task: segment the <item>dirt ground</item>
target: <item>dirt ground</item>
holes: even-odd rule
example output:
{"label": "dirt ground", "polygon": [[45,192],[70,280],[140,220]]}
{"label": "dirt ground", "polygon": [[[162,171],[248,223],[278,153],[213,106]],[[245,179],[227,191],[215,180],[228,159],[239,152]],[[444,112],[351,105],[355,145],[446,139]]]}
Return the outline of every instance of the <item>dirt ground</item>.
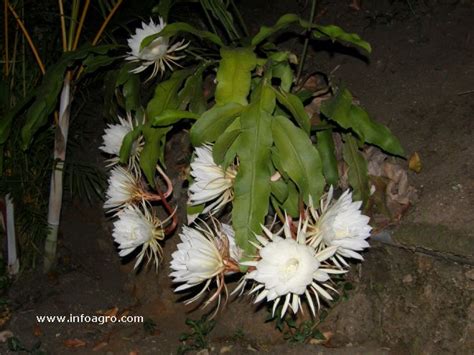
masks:
{"label": "dirt ground", "polygon": [[[318,10],[320,22],[337,24],[349,31],[358,33],[372,44],[373,52],[369,60],[339,46],[329,53],[313,48],[308,57],[308,70],[334,71],[333,82],[346,84],[372,115],[389,126],[399,138],[408,153],[419,152],[423,166],[421,174],[410,173],[410,180],[418,191],[419,199],[399,225],[372,241],[364,263],[354,266],[349,276],[354,289],[331,310],[318,329],[332,334],[330,342],[324,346],[312,344],[292,345],[285,342],[273,323],[264,323],[268,314],[265,308],[252,306],[249,298],[242,297],[228,305],[226,310],[216,317],[217,325],[210,335],[211,353],[340,354],[474,353],[474,165],[474,32],[474,4],[470,1],[449,0],[439,1],[363,1],[361,11],[350,10],[348,1],[319,1]],[[185,323],[186,318],[199,319],[202,313],[177,302],[182,296],[172,293],[168,264],[178,239],[174,236],[166,242],[164,263],[158,275],[152,271],[132,272],[133,263],[122,263],[114,248],[108,223],[100,204],[90,206],[78,201],[68,201],[64,208],[60,252],[60,266],[54,275],[26,274],[14,283],[10,291],[13,315],[6,327],[29,349],[38,341],[48,354],[78,353],[137,354],[176,354],[181,334],[191,331]],[[259,25],[256,21],[263,17],[262,24],[271,24],[284,12],[296,12],[307,18],[309,11],[304,1],[274,1],[270,9],[266,1],[240,1],[254,31]],[[58,323],[38,323],[35,316],[69,314],[94,315],[101,311],[114,314],[114,307],[118,307],[118,314],[143,315],[147,323],[114,324]],[[190,156],[169,148],[168,153],[176,163],[169,169],[176,185],[173,201],[184,201],[186,193],[178,169]],[[188,146],[186,136],[175,136],[169,147]],[[290,40],[284,44],[297,52],[301,47],[299,40]],[[9,354],[5,344],[0,344],[0,353]],[[95,162],[100,160],[98,153],[91,153]],[[67,347],[72,339],[78,347]],[[100,144],[98,135],[92,147]]]}

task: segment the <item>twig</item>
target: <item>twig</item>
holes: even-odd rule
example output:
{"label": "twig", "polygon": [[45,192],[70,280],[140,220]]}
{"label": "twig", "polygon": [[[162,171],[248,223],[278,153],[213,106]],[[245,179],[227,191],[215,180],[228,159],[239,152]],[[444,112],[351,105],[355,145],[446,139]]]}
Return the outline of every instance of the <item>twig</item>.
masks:
{"label": "twig", "polygon": [[67,46],[66,29],[64,13],[63,1],[62,0],[58,0],[59,6],[60,15],[61,25],[61,35],[62,39],[63,51],[66,52],[67,50]]}
{"label": "twig", "polygon": [[34,55],[38,65],[43,75],[46,73],[45,67],[33,42],[26,28],[12,6],[8,3],[8,8],[14,17],[23,33],[28,42],[29,45]]}
{"label": "twig", "polygon": [[5,77],[8,77],[9,73],[9,45],[8,18],[8,0],[4,0],[4,36],[5,56],[5,68],[4,66],[5,72]]}
{"label": "twig", "polygon": [[456,95],[460,96],[466,95],[474,93],[474,90],[468,90],[470,91],[461,92]]}
{"label": "twig", "polygon": [[[309,43],[308,31],[306,31],[306,36],[302,53],[297,73],[296,80],[295,82],[298,83],[301,76],[307,54]],[[317,1],[316,0],[312,0],[311,11],[309,20],[311,26],[315,15]]]}
{"label": "twig", "polygon": [[77,29],[74,41],[72,48],[72,50],[75,50],[77,48],[80,36],[82,29],[87,13],[90,4],[90,0],[86,0],[83,11],[81,15],[80,21]]}
{"label": "twig", "polygon": [[115,13],[123,1],[124,0],[118,0],[118,1],[114,6],[102,24],[99,30],[94,38],[92,42],[92,45],[96,45],[100,38],[106,27],[110,21],[112,17]]}

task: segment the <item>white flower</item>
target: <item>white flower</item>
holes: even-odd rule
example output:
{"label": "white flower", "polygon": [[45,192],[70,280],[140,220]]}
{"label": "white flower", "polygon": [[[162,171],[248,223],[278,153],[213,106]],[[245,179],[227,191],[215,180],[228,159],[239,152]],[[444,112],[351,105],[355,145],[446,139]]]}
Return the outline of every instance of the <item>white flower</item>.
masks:
{"label": "white flower", "polygon": [[[104,131],[103,140],[103,145],[98,148],[104,152],[113,156],[115,156],[109,160],[109,166],[113,166],[119,162],[120,151],[124,137],[136,127],[138,123],[132,121],[132,117],[128,114],[126,119],[118,116],[119,124],[109,124]],[[143,145],[143,140],[141,136],[134,142],[130,153],[129,166],[139,174],[138,157]]]}
{"label": "white flower", "polygon": [[135,264],[135,269],[141,262],[146,254],[148,258],[148,262],[153,259],[157,269],[162,255],[162,250],[159,241],[164,239],[165,234],[160,220],[149,212],[145,204],[141,208],[135,205],[128,205],[118,214],[118,218],[114,223],[114,227],[112,235],[120,250],[119,255],[122,257],[126,256],[133,252],[138,247],[142,247]]}
{"label": "white flower", "polygon": [[362,215],[360,209],[362,202],[360,201],[352,202],[352,192],[346,190],[337,201],[333,201],[333,188],[331,187],[326,197],[321,200],[321,212],[319,213],[314,207],[310,206],[310,212],[315,221],[310,226],[308,230],[310,235],[312,246],[319,249],[330,246],[337,246],[336,258],[335,262],[339,261],[346,266],[348,265],[344,258],[354,258],[360,260],[364,259],[358,252],[370,246],[366,240],[370,235],[372,227],[368,224],[370,219],[368,216]]}
{"label": "white flower", "polygon": [[215,280],[218,288],[205,304],[205,306],[217,298],[219,306],[221,296],[221,292],[224,290],[227,296],[227,290],[224,281],[224,276],[230,274],[239,270],[237,260],[241,257],[241,252],[235,243],[233,230],[230,226],[223,224],[219,227],[216,225],[213,231],[207,224],[204,228],[192,228],[184,225],[180,234],[181,242],[177,247],[179,249],[172,254],[171,268],[173,271],[170,275],[175,283],[184,283],[175,289],[176,292],[188,289],[200,284],[204,283],[203,287],[197,295],[187,301],[186,304],[190,303],[198,299],[207,289],[213,280]]}
{"label": "white flower", "polygon": [[141,200],[145,195],[140,182],[137,177],[121,166],[117,166],[112,169],[108,182],[109,184],[106,194],[107,199],[104,204],[104,209],[109,209],[113,211],[121,208],[133,202]]}
{"label": "white flower", "polygon": [[128,44],[130,48],[129,55],[126,59],[133,62],[137,61],[141,64],[130,72],[134,73],[140,73],[153,64],[153,71],[149,78],[150,79],[156,75],[160,70],[162,73],[166,70],[165,65],[171,70],[173,70],[171,64],[178,65],[175,61],[183,58],[185,56],[177,56],[173,53],[185,49],[189,43],[184,45],[184,40],[171,45],[169,43],[171,38],[159,36],[144,48],[140,49],[142,41],[147,37],[158,33],[162,31],[166,25],[166,24],[160,16],[159,21],[160,22],[155,24],[152,19],[148,24],[142,22],[142,28],[137,28],[135,34],[128,39]]}
{"label": "white flower", "polygon": [[188,204],[193,205],[198,205],[212,202],[205,207],[202,213],[204,214],[209,212],[213,213],[217,212],[233,199],[233,185],[237,172],[234,166],[230,166],[225,170],[214,162],[212,155],[212,146],[207,144],[196,148],[195,153],[196,155],[194,160],[191,164],[191,176],[195,179],[189,189],[190,196]]}
{"label": "white flower", "polygon": [[284,230],[285,239],[275,234],[263,226],[265,237],[257,235],[257,239],[260,245],[256,245],[259,250],[260,259],[256,261],[243,262],[240,264],[249,266],[254,269],[246,275],[246,279],[255,280],[257,284],[250,293],[258,293],[255,304],[266,298],[267,301],[274,301],[273,308],[273,315],[282,300],[284,300],[281,315],[282,319],[289,307],[296,314],[301,307],[301,296],[305,296],[312,313],[316,315],[313,297],[317,300],[318,309],[320,306],[319,295],[328,300],[332,300],[331,296],[323,287],[336,291],[326,283],[330,278],[329,274],[339,274],[345,271],[322,267],[322,262],[331,257],[338,247],[330,247],[316,253],[315,249],[307,245],[306,238],[307,219],[303,224],[299,223],[295,240],[293,238],[289,223],[285,223]]}

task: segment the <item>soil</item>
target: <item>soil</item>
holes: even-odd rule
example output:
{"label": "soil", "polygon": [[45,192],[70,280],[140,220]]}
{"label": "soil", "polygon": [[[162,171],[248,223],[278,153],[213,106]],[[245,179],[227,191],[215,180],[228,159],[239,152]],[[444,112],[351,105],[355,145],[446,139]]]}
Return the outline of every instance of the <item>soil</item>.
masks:
{"label": "soil", "polygon": [[[268,315],[266,308],[251,305],[249,298],[242,297],[232,302],[216,318],[217,323],[209,338],[211,348],[200,353],[240,353],[265,352],[279,354],[332,353],[337,354],[474,353],[474,217],[474,151],[472,147],[474,136],[474,5],[472,1],[363,1],[359,12],[349,8],[349,1],[318,1],[318,18],[323,23],[337,24],[369,41],[374,49],[369,59],[338,46],[310,50],[306,71],[319,70],[328,73],[337,68],[332,79],[335,83],[344,83],[376,119],[386,124],[400,139],[408,154],[419,152],[423,166],[420,174],[410,173],[410,181],[418,191],[419,199],[397,227],[372,241],[364,262],[353,266],[349,279],[354,288],[334,306],[318,329],[331,339],[323,346],[314,341],[307,344],[292,345],[287,343],[271,322],[265,322]],[[41,340],[41,348],[49,354],[77,353],[136,354],[177,354],[180,335],[190,331],[185,319],[199,319],[204,312],[178,302],[183,297],[173,293],[169,276],[169,260],[178,238],[172,237],[166,241],[164,261],[158,275],[152,270],[133,271],[133,262],[120,261],[112,242],[110,227],[99,202],[91,206],[78,200],[66,201],[63,211],[59,266],[56,273],[48,275],[37,273],[22,274],[10,289],[13,313],[11,320],[4,328],[10,330],[28,349]],[[307,18],[310,11],[305,2],[274,1],[269,9],[267,1],[245,0],[241,2],[244,17],[250,19],[250,27],[254,32],[260,24],[272,24],[282,13],[295,12]],[[189,157],[189,144],[185,135],[174,135],[169,145],[169,171],[176,187],[172,200],[183,208],[187,190],[180,171]],[[146,321],[125,324],[59,323],[37,323],[37,315],[97,314],[142,315]],[[95,149],[99,145],[101,128],[94,127],[99,134],[84,152],[97,162],[101,159]],[[302,41],[290,39],[284,45],[299,54]],[[10,354],[5,344],[0,344],[0,354]]]}

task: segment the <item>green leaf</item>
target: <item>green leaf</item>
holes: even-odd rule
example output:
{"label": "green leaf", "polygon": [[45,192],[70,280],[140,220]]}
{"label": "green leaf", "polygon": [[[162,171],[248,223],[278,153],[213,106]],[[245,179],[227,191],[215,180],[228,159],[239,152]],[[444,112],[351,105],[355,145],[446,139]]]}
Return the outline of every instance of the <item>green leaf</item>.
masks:
{"label": "green leaf", "polygon": [[287,92],[279,91],[275,90],[277,99],[279,103],[285,107],[292,115],[301,128],[309,135],[311,126],[310,122],[310,118],[304,109],[303,103],[301,101],[297,96]]}
{"label": "green leaf", "polygon": [[164,21],[167,21],[169,13],[171,9],[175,2],[174,0],[160,0],[159,2],[152,10],[153,13],[157,13],[162,17]]}
{"label": "green leaf", "polygon": [[149,101],[146,109],[147,117],[151,118],[159,116],[165,109],[178,109],[181,103],[179,99],[178,92],[181,87],[184,80],[194,72],[190,69],[176,71],[172,74],[171,78],[158,84],[155,90],[153,98]]}
{"label": "green leaf", "polygon": [[399,141],[391,132],[387,127],[372,120],[364,109],[359,106],[352,105],[352,94],[346,89],[342,89],[331,99],[323,102],[321,106],[321,111],[325,116],[338,123],[343,129],[352,129],[363,141],[377,146],[391,154],[403,156],[404,152]]}
{"label": "green leaf", "polygon": [[156,185],[154,180],[157,162],[163,154],[164,148],[163,139],[166,135],[171,129],[171,127],[161,128],[143,127],[143,133],[145,140],[145,144],[141,153],[140,154],[140,165],[146,177],[149,184],[153,187]]}
{"label": "green leaf", "polygon": [[34,91],[35,100],[27,111],[25,123],[21,131],[22,145],[22,149],[26,150],[36,132],[48,122],[49,115],[53,112],[57,105],[57,100],[63,84],[65,73],[67,68],[87,57],[90,53],[104,54],[108,51],[118,46],[114,45],[107,45],[94,47],[90,45],[86,45],[75,51],[67,52],[62,55],[56,63],[49,68],[44,76],[41,85]]}
{"label": "green leaf", "polygon": [[181,101],[180,108],[184,110],[189,105],[189,110],[197,114],[201,114],[205,111],[207,106],[206,101],[204,96],[203,79],[203,73],[206,68],[211,64],[206,62],[201,65],[196,69],[195,73],[188,78],[185,83],[183,88],[179,94],[179,100]]}
{"label": "green leaf", "polygon": [[142,126],[137,126],[131,131],[126,134],[121,145],[120,151],[119,155],[121,163],[125,164],[127,163],[131,153],[132,148],[134,143],[138,138],[142,132]]}
{"label": "green leaf", "polygon": [[272,69],[272,76],[276,78],[279,78],[281,82],[280,85],[281,89],[285,92],[290,92],[291,86],[293,85],[294,75],[293,71],[291,67],[288,62],[280,62],[282,63],[277,63]]}
{"label": "green leaf", "polygon": [[106,55],[88,55],[83,62],[84,68],[84,73],[92,73],[101,68],[105,66],[107,66],[111,64],[119,58],[117,57],[113,57]]}
{"label": "green leaf", "polygon": [[399,141],[386,126],[372,120],[367,113],[362,107],[353,105],[351,109],[350,114],[350,119],[353,124],[354,131],[366,142],[377,146],[389,153],[400,156],[404,156],[404,151]]}
{"label": "green leaf", "polygon": [[263,86],[261,93],[258,97],[254,97],[251,104],[243,111],[240,119],[242,128],[237,149],[240,163],[234,186],[234,198],[232,214],[233,225],[236,235],[236,243],[250,256],[254,254],[256,248],[249,242],[255,239],[254,233],[259,233],[265,217],[268,211],[268,206],[270,195],[270,183],[271,172],[269,164],[272,142],[271,127],[272,117],[270,113],[273,109],[271,105],[275,102],[273,91],[265,86]]}
{"label": "green leaf", "polygon": [[367,168],[367,162],[359,151],[356,141],[351,135],[347,134],[343,136],[345,141],[343,148],[343,157],[348,166],[348,177],[349,183],[353,189],[354,200],[360,200],[366,203],[369,196],[369,182]]}
{"label": "green leaf", "polygon": [[288,185],[281,177],[279,180],[270,182],[271,191],[272,195],[276,198],[279,203],[284,203],[288,197],[289,191]]}
{"label": "green leaf", "polygon": [[125,99],[125,111],[134,111],[138,110],[141,106],[140,93],[140,87],[141,83],[138,75],[131,74],[128,78],[123,84],[122,92]]}
{"label": "green leaf", "polygon": [[157,116],[151,118],[151,125],[155,127],[156,126],[165,126],[172,125],[177,122],[183,119],[198,119],[199,115],[188,111],[167,109],[161,113]]}
{"label": "green leaf", "polygon": [[226,130],[216,141],[213,147],[213,158],[215,163],[219,165],[223,165],[226,155],[229,149],[234,143],[240,133],[240,129],[234,129],[232,130]]}
{"label": "green leaf", "polygon": [[316,30],[312,34],[317,38],[330,38],[333,42],[337,40],[347,42],[355,45],[365,50],[369,53],[371,52],[371,48],[370,44],[362,39],[358,34],[345,32],[343,29],[335,25],[331,25],[325,26],[317,25],[315,26]]}
{"label": "green leaf", "polygon": [[251,48],[246,47],[244,48],[220,48],[221,59],[216,78],[217,82],[215,97],[217,105],[223,105],[232,102],[242,105],[246,105],[250,89],[251,79],[251,73],[256,65],[256,56]]}
{"label": "green leaf", "polygon": [[286,213],[290,216],[294,218],[300,217],[299,216],[299,193],[296,185],[290,180],[288,182],[288,196],[284,203],[282,205],[283,208]]}
{"label": "green leaf", "polygon": [[145,37],[142,41],[140,45],[140,50],[146,47],[158,37],[171,37],[183,32],[192,34],[202,39],[208,40],[220,46],[224,45],[221,39],[217,35],[210,32],[206,31],[199,30],[192,26],[186,23],[182,22],[175,22],[177,23],[168,24],[163,30],[158,33]]}
{"label": "green leaf", "polygon": [[230,102],[222,106],[215,105],[209,110],[202,114],[195,124],[191,127],[190,134],[191,142],[195,147],[207,142],[213,142],[220,136],[236,117],[240,115],[245,106],[236,103]]}
{"label": "green leaf", "polygon": [[338,168],[338,164],[335,153],[335,147],[332,135],[332,130],[325,130],[316,133],[317,141],[316,146],[321,158],[323,166],[323,173],[327,183],[334,186],[337,186],[339,179]]}
{"label": "green leaf", "polygon": [[251,41],[251,46],[256,46],[269,37],[279,31],[287,27],[292,24],[300,21],[299,15],[294,14],[285,14],[276,22],[274,26],[270,27],[262,26],[257,34],[253,38]]}
{"label": "green leaf", "polygon": [[305,202],[308,203],[310,195],[314,203],[318,203],[324,188],[325,182],[322,171],[322,165],[318,151],[316,150],[307,134],[302,129],[298,128],[288,119],[282,116],[276,116],[273,122],[272,129],[273,137],[280,156],[282,166],[284,170],[288,175],[297,185]]}
{"label": "green leaf", "polygon": [[11,109],[6,112],[2,116],[0,120],[0,145],[3,145],[6,141],[8,139],[14,118],[21,112],[25,110],[28,105],[30,104],[34,97],[34,93],[32,93],[26,97],[20,102],[15,105],[15,107]]}

